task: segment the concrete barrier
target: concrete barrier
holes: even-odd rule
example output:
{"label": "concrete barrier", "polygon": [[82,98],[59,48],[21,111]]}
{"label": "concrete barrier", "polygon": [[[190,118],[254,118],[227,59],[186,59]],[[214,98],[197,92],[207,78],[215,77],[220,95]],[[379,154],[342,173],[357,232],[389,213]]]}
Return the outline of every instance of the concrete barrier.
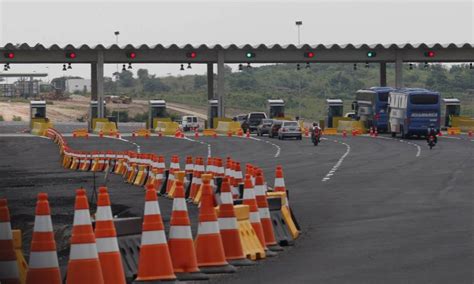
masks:
{"label": "concrete barrier", "polygon": [[348,133],[352,133],[352,131],[357,131],[360,133],[366,133],[366,130],[364,126],[363,122],[359,121],[355,121],[351,120],[350,121],[346,120],[339,120],[337,128],[338,133],[339,132],[341,132],[345,130]]}
{"label": "concrete barrier", "polygon": [[237,220],[239,231],[241,238],[241,242],[245,256],[252,260],[262,259],[266,257],[266,253],[257,236],[249,220],[249,214],[250,210],[248,205],[235,205],[234,207],[235,213]]}
{"label": "concrete barrier", "polygon": [[453,128],[459,128],[460,130],[461,131],[466,132],[470,131],[474,131],[474,118],[469,117],[465,116],[461,116],[455,117],[456,116],[452,117],[451,123]]}
{"label": "concrete barrier", "polygon": [[175,122],[167,121],[156,121],[156,126],[154,130],[154,131],[158,133],[158,132],[165,135],[174,135],[179,127],[179,124]]}
{"label": "concrete barrier", "polygon": [[337,128],[325,128],[323,131],[323,135],[336,135],[337,133]]}
{"label": "concrete barrier", "polygon": [[52,123],[50,122],[34,122],[31,130],[31,134],[41,136],[46,136],[47,129],[52,127]]}
{"label": "concrete barrier", "polygon": [[230,131],[233,135],[237,135],[239,131],[240,129],[241,131],[241,126],[239,122],[233,121],[218,121],[217,127],[215,129],[216,132],[222,134],[228,134]]}

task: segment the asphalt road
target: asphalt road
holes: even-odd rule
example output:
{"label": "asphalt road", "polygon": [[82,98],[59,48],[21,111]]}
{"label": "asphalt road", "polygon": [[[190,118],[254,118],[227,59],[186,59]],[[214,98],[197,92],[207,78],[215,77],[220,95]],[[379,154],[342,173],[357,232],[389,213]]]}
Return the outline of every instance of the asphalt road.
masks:
{"label": "asphalt road", "polygon": [[[110,139],[68,139],[70,145],[77,150],[137,150],[162,154],[168,159],[173,154],[180,154],[182,168],[186,155],[231,157],[243,163],[250,162],[262,167],[269,184],[273,185],[274,169],[277,164],[283,165],[287,187],[290,192],[290,203],[304,232],[295,245],[275,257],[262,261],[258,265],[241,269],[235,275],[213,278],[210,282],[251,283],[395,283],[473,283],[472,265],[473,199],[474,140],[468,137],[442,138],[431,152],[423,140],[400,140],[384,137],[374,138],[329,136],[316,148],[306,138],[301,141],[284,141],[255,137],[249,139],[232,137],[175,139],[165,137]],[[92,174],[65,170],[60,167],[56,145],[44,138],[12,138],[0,137],[0,175],[2,179],[0,195],[8,197],[14,226],[29,230],[34,219],[32,215],[36,192],[45,191],[49,193],[54,214],[53,221],[55,227],[63,228],[72,222],[74,189],[83,186],[92,188]],[[143,191],[123,183],[119,177],[112,176],[108,183],[115,212],[127,216],[140,215],[143,211]],[[160,198],[163,215],[167,220],[171,202]],[[60,229],[56,235],[56,239],[63,237]],[[196,212],[195,208],[190,208],[194,220]]]}

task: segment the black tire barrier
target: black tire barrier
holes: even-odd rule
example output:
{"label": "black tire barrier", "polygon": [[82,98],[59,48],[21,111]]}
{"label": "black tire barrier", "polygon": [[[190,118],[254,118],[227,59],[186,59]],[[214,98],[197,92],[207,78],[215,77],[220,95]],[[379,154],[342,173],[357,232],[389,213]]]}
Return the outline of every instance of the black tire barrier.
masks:
{"label": "black tire barrier", "polygon": [[277,241],[280,246],[290,246],[294,245],[294,241],[281,213],[281,198],[268,198],[268,202],[270,213],[271,218],[274,230],[274,234]]}
{"label": "black tire barrier", "polygon": [[117,239],[124,269],[126,279],[128,284],[135,279],[137,274],[138,268],[139,256],[141,240],[142,229],[142,225],[143,219],[140,217],[133,217],[131,218],[114,219],[114,223],[116,228],[117,234]]}
{"label": "black tire barrier", "polygon": [[186,175],[187,180],[189,181],[187,185],[186,184],[185,194],[185,198],[188,199],[189,199],[191,189],[192,185],[192,181],[193,175],[194,174],[190,173]]}

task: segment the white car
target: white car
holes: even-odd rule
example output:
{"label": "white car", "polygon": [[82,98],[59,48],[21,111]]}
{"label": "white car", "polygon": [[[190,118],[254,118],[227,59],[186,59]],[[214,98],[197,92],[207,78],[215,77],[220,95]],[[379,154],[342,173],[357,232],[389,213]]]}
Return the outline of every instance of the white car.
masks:
{"label": "white car", "polygon": [[298,123],[297,121],[284,121],[283,120],[282,125],[278,131],[278,139],[282,140],[286,138],[296,138],[297,140],[301,140],[302,138],[302,133],[301,128]]}
{"label": "white car", "polygon": [[181,126],[183,130],[183,131],[187,131],[192,130],[199,129],[199,125],[198,120],[196,116],[183,116],[181,122]]}

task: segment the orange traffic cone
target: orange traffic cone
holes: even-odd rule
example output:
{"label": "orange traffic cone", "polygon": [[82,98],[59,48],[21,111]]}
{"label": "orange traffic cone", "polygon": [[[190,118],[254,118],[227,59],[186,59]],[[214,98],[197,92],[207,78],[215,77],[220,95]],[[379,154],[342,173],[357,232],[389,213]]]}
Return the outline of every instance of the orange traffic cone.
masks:
{"label": "orange traffic cone", "polygon": [[210,174],[214,174],[214,162],[212,157],[208,157],[207,162],[206,169],[206,173]]}
{"label": "orange traffic cone", "polygon": [[199,133],[197,128],[196,127],[194,134],[194,136],[195,138],[199,138]]}
{"label": "orange traffic cone", "polygon": [[61,283],[61,277],[56,250],[56,245],[54,237],[54,232],[51,219],[51,213],[48,200],[48,195],[45,193],[39,193],[36,206],[35,219],[35,223],[33,231],[33,237],[31,245],[29,264],[26,279],[26,284],[48,284]]}
{"label": "orange traffic cone", "polygon": [[227,133],[228,138],[229,137],[232,137],[232,132],[230,129]]}
{"label": "orange traffic cone", "polygon": [[[285,192],[286,194],[285,180],[284,182],[283,171],[281,165],[278,165],[276,169],[275,176],[274,186],[273,191],[278,192]],[[286,206],[289,206],[289,201],[287,197],[286,198],[285,203],[286,201]]]}
{"label": "orange traffic cone", "polygon": [[186,203],[184,199],[185,196],[182,182],[178,181],[177,180],[175,194],[174,192],[173,206],[170,223],[170,227],[168,241],[169,250],[170,252],[174,271],[178,277],[179,280],[192,279],[208,279],[208,277],[200,273],[197,263],[196,253],[194,246],[190,225],[190,220],[188,215]]}
{"label": "orange traffic cone", "polygon": [[191,156],[187,156],[186,159],[185,168],[185,172],[186,174],[190,174],[193,173],[194,167],[193,160]]}
{"label": "orange traffic cone", "polygon": [[243,135],[243,131],[240,127],[238,130],[238,134],[236,134],[240,137],[244,136]]}
{"label": "orange traffic cone", "polygon": [[223,163],[222,159],[221,158],[217,158],[215,159],[216,169],[216,177],[223,177],[225,172],[224,170]]}
{"label": "orange traffic cone", "polygon": [[473,137],[473,131],[471,130],[468,131],[468,136],[471,137]]}
{"label": "orange traffic cone", "polygon": [[259,211],[255,197],[254,190],[250,175],[246,174],[243,198],[243,204],[249,206],[250,212],[250,222],[255,231],[256,234],[262,246],[267,249],[262,225],[260,219]]}
{"label": "orange traffic cone", "polygon": [[345,130],[343,130],[342,135],[345,139],[347,136],[347,131]]}
{"label": "orange traffic cone", "polygon": [[268,248],[274,251],[281,251],[282,249],[277,243],[275,237],[271,218],[270,214],[269,207],[266,196],[266,190],[262,171],[259,169],[257,169],[256,174],[255,185],[254,190],[260,218],[260,221],[262,225],[265,241]]}
{"label": "orange traffic cone", "polygon": [[126,283],[121,257],[116,236],[116,232],[113,220],[109,195],[106,187],[101,187],[99,190],[97,205],[96,219],[95,234],[98,253],[105,284]]}
{"label": "orange traffic cone", "polygon": [[224,178],[222,182],[220,200],[221,198],[221,203],[219,207],[219,215],[218,222],[226,259],[229,263],[237,266],[252,265],[254,262],[246,258],[243,249],[237,221],[234,210],[233,198],[229,183],[228,178]]}
{"label": "orange traffic cone", "polygon": [[176,277],[173,271],[173,267],[170,254],[167,243],[156,191],[152,186],[147,188],[145,200],[145,205],[143,227],[143,231],[141,241],[139,261],[137,278],[137,282],[145,282],[157,280],[174,280]]}
{"label": "orange traffic cone", "polygon": [[246,134],[246,138],[250,138],[250,131],[251,130],[247,129]]}
{"label": "orange traffic cone", "polygon": [[374,128],[374,137],[377,137],[378,136],[378,132],[377,128]]}
{"label": "orange traffic cone", "polygon": [[7,204],[7,199],[0,199],[0,264],[0,283],[16,284],[20,283],[19,275],[19,271],[18,267],[16,254],[15,254],[11,227],[9,210]]}
{"label": "orange traffic cone", "polygon": [[103,284],[104,282],[100,263],[98,257],[96,242],[91,223],[88,200],[84,189],[78,189],[76,192],[75,208],[73,226],[71,240],[71,245],[69,261],[67,271],[67,284],[85,283],[98,284]]}
{"label": "orange traffic cone", "polygon": [[173,155],[172,158],[170,165],[169,172],[168,180],[166,189],[166,193],[168,194],[175,180],[175,172],[180,171],[179,158],[177,155]]}
{"label": "orange traffic cone", "polygon": [[100,130],[99,133],[99,137],[102,138],[104,137],[104,134],[102,130]]}
{"label": "orange traffic cone", "polygon": [[229,265],[225,258],[224,248],[223,246],[216,214],[214,207],[214,195],[208,180],[205,179],[202,191],[201,205],[199,212],[199,220],[197,236],[195,242],[195,246],[198,265],[203,272],[210,273],[232,273],[236,271],[235,267]]}

